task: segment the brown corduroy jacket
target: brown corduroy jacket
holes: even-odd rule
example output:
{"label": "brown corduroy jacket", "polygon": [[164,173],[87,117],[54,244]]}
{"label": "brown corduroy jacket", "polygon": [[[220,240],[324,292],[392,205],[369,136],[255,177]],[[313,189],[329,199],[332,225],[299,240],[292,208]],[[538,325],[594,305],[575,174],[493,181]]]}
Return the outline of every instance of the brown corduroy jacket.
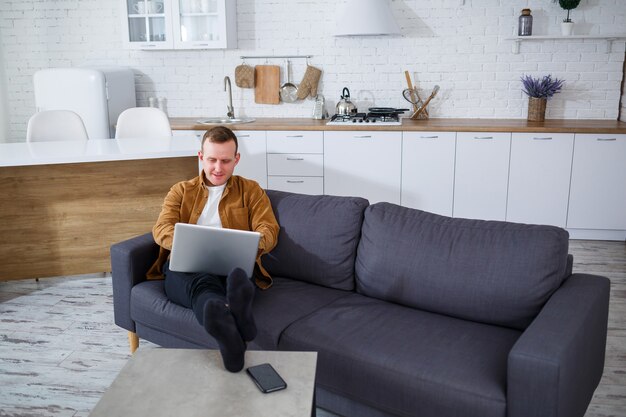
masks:
{"label": "brown corduroy jacket", "polygon": [[[255,273],[256,284],[263,289],[269,288],[272,283],[271,277],[263,267],[260,259],[261,255],[269,252],[276,246],[279,232],[279,226],[274,215],[269,198],[264,191],[256,182],[234,175],[228,181],[218,207],[219,216],[224,228],[254,231],[261,233],[256,263],[261,273]],[[160,246],[159,257],[147,273],[147,279],[163,279],[162,267],[169,256],[172,246],[174,230],[174,225],[178,222],[196,224],[199,217],[208,199],[208,191],[204,181],[205,177],[203,171],[200,176],[190,180],[177,183],[170,190],[166,197],[157,221],[152,231],[155,242]]]}

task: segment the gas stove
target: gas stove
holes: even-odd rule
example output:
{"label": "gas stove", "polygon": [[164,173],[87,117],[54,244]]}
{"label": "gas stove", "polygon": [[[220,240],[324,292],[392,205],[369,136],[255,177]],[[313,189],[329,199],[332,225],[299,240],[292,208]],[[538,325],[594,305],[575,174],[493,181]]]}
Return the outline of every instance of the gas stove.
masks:
{"label": "gas stove", "polygon": [[397,126],[402,125],[402,121],[397,114],[388,114],[386,115],[373,113],[358,113],[355,115],[339,115],[337,114],[333,115],[327,123],[327,125],[362,125],[367,124],[385,126]]}

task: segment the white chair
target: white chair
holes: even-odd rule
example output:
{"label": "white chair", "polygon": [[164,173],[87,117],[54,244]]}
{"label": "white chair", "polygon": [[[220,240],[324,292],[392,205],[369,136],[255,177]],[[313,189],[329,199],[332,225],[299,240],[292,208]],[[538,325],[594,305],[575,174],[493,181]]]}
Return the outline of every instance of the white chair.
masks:
{"label": "white chair", "polygon": [[138,107],[125,110],[119,116],[117,121],[115,139],[125,138],[167,137],[172,136],[171,127],[167,115],[159,109],[150,107]]}
{"label": "white chair", "polygon": [[77,113],[69,110],[50,110],[38,112],[29,119],[27,128],[26,141],[31,142],[57,141],[76,140],[84,141],[88,139],[88,134],[81,118]]}

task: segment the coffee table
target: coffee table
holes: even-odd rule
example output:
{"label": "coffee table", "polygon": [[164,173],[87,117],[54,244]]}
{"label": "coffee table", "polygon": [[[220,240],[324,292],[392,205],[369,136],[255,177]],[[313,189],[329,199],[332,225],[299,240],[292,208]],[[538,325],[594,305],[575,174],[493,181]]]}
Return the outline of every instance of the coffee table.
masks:
{"label": "coffee table", "polygon": [[[238,373],[232,373],[225,370],[218,350],[154,348],[136,351],[93,410],[89,417],[129,416],[138,417],[178,416],[182,417],[237,416],[255,416],[290,417],[299,416],[308,417],[315,414],[314,393],[317,352],[247,351],[245,358],[245,369]],[[247,367],[267,362],[271,363],[288,385],[287,389],[266,394],[262,393],[245,371]]]}

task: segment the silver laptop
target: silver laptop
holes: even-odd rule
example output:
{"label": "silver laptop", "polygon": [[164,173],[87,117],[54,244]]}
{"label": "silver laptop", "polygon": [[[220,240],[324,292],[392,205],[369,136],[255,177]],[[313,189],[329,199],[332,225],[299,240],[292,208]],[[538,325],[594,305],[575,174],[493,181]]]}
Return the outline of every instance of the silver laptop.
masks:
{"label": "silver laptop", "polygon": [[169,267],[171,271],[186,272],[205,272],[218,275],[228,275],[236,267],[243,269],[249,277],[252,277],[260,236],[259,232],[244,231],[238,230],[183,223],[176,223],[175,227]]}

